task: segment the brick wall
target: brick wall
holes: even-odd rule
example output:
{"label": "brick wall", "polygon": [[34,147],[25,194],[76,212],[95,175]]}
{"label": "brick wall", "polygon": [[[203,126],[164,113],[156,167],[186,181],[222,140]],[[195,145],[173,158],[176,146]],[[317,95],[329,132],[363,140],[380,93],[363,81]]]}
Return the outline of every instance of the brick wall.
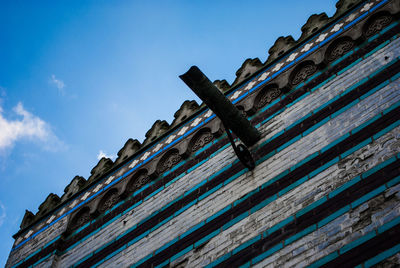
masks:
{"label": "brick wall", "polygon": [[[58,267],[95,265],[104,267],[149,266],[197,267],[232,266],[287,267],[355,265],[400,264],[400,123],[400,43],[396,9],[400,4],[396,1],[369,1],[361,4],[297,47],[288,56],[273,63],[228,94],[233,103],[249,108],[249,102],[256,102],[261,93],[271,85],[276,85],[281,91],[261,107],[246,109],[248,118],[262,134],[262,139],[250,148],[257,164],[253,171],[247,170],[237,159],[225,135],[216,131],[211,142],[183,159],[169,170],[156,175],[143,187],[126,195],[126,186],[134,171],[122,169],[110,177],[106,177],[98,184],[106,187],[98,192],[96,184],[81,194],[78,201],[72,201],[34,227],[17,238],[7,263],[8,267],[21,266]],[[112,189],[118,189],[119,200],[104,213],[95,213],[95,209]],[[353,39],[352,46],[332,61],[326,61],[327,55],[339,42],[349,37]],[[71,222],[86,205],[91,211],[91,220],[71,230]],[[218,118],[212,117],[203,125],[210,129],[219,124]],[[313,72],[298,72],[309,61],[316,66]],[[385,16],[391,16],[390,21],[379,28],[377,24]],[[289,85],[296,74],[303,77],[301,83]],[[371,36],[365,36],[367,26],[378,28]],[[180,142],[187,145],[188,136]]]}

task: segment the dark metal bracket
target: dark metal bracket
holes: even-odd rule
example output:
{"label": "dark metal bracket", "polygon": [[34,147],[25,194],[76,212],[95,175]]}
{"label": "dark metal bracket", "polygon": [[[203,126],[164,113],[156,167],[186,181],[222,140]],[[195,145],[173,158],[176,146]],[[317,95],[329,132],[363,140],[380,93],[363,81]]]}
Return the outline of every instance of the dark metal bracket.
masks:
{"label": "dark metal bracket", "polygon": [[241,144],[236,145],[231,133],[231,132],[228,127],[227,129],[224,124],[224,128],[227,134],[228,138],[235,153],[242,164],[250,170],[253,170],[255,167],[255,162],[250,152],[246,146],[240,143]]}
{"label": "dark metal bracket", "polygon": [[[250,152],[246,146],[251,146],[260,140],[261,134],[255,127],[251,125],[250,121],[243,117],[237,107],[230,102],[225,95],[218,90],[215,86],[200,70],[197,66],[192,66],[186,73],[180,76],[180,77],[192,90],[215,114],[221,120],[233,148],[240,161],[250,170],[255,169],[255,162]],[[232,136],[231,131],[246,145],[241,144],[236,145]]]}

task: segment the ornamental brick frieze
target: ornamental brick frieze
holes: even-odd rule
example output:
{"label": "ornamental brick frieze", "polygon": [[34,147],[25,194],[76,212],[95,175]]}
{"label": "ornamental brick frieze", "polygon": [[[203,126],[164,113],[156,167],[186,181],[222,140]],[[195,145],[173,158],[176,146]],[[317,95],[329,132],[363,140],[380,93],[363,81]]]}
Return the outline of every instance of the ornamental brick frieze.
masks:
{"label": "ornamental brick frieze", "polygon": [[290,82],[291,86],[295,86],[305,81],[314,74],[317,70],[317,66],[311,61],[307,61],[302,63],[294,69],[291,75]]}
{"label": "ornamental brick frieze", "polygon": [[157,165],[157,169],[156,169],[158,174],[161,174],[166,171],[170,169],[181,161],[182,157],[180,155],[178,150],[176,149],[171,149],[171,150],[165,153]]}
{"label": "ornamental brick frieze", "polygon": [[190,152],[195,152],[201,148],[203,147],[214,139],[214,137],[209,128],[204,128],[197,132],[192,139],[189,146],[190,150]]}
{"label": "ornamental brick frieze", "polygon": [[119,197],[118,190],[116,189],[111,189],[104,195],[99,204],[97,209],[100,213],[104,213],[106,210],[110,209],[119,201]]}
{"label": "ornamental brick frieze", "polygon": [[127,194],[133,193],[134,192],[143,186],[150,181],[150,176],[149,178],[147,170],[139,170],[129,181],[127,185],[125,190]]}
{"label": "ornamental brick frieze", "polygon": [[[22,241],[28,239],[32,235],[43,230],[54,221],[62,217],[76,213],[69,223],[70,227],[78,228],[90,220],[90,209],[86,206],[91,198],[101,198],[104,188],[117,184],[126,184],[126,191],[133,192],[150,182],[149,177],[153,178],[153,174],[160,174],[172,168],[181,161],[183,154],[196,152],[214,139],[215,135],[220,129],[212,112],[207,109],[193,105],[181,107],[181,113],[177,114],[175,127],[173,128],[165,121],[157,121],[146,135],[145,143],[127,144],[118,156],[120,160],[116,163],[105,160],[101,161],[93,170],[88,182],[81,177],[73,180],[59,202],[52,204],[52,208],[41,215],[44,220],[39,222],[39,218],[30,213],[25,216],[21,228],[31,228],[23,231],[15,237],[23,237]],[[236,105],[244,107],[243,111],[249,115],[249,110],[253,108],[258,109],[265,106],[277,98],[285,98],[286,86],[294,87],[310,78],[318,69],[320,61],[331,62],[343,56],[357,44],[380,31],[392,22],[394,17],[390,14],[398,13],[398,7],[394,8],[394,4],[382,5],[379,10],[386,10],[386,13],[376,13],[380,16],[368,17],[368,11],[380,2],[371,1],[362,5],[354,11],[328,26],[324,25],[324,21],[333,21],[322,16],[315,16],[309,23],[306,32],[316,36],[306,42],[299,44],[292,38],[281,38],[276,41],[268,61],[261,66],[257,61],[251,62],[244,66],[240,75],[246,82],[237,83],[227,96]],[[137,173],[140,169],[147,169],[148,173],[135,177],[135,180],[124,179],[127,172]],[[101,210],[114,205],[115,199],[121,198],[117,196],[103,202]],[[359,1],[345,1],[339,1],[341,10],[348,2],[352,5]],[[361,16],[365,16],[349,29],[345,27]],[[213,124],[211,131],[199,131],[208,127]],[[318,24],[318,30],[312,29],[312,23]],[[194,118],[189,118],[195,111],[199,114]],[[78,206],[83,207],[78,213],[74,212]],[[351,33],[357,30],[364,34]],[[362,39],[351,40],[355,36]],[[342,38],[344,34],[352,37]],[[276,87],[267,86],[276,83]],[[229,91],[226,85],[224,90]],[[246,76],[248,70],[251,74]]]}
{"label": "ornamental brick frieze", "polygon": [[261,90],[256,96],[254,105],[256,109],[259,109],[272,102],[272,100],[273,100],[280,96],[281,92],[281,90],[276,86],[272,85],[272,87],[266,87]]}
{"label": "ornamental brick frieze", "polygon": [[345,37],[338,39],[331,43],[327,50],[326,55],[326,59],[329,63],[341,57],[351,50],[355,45],[355,41],[354,41],[349,37]]}
{"label": "ornamental brick frieze", "polygon": [[387,12],[382,12],[384,13],[379,13],[370,18],[366,24],[365,28],[364,29],[364,34],[367,38],[379,32],[393,21],[393,18],[391,14]]}
{"label": "ornamental brick frieze", "polygon": [[67,233],[76,229],[83,226],[85,224],[90,221],[91,218],[90,213],[90,208],[88,207],[84,207],[77,213],[75,215],[70,222],[67,231]]}

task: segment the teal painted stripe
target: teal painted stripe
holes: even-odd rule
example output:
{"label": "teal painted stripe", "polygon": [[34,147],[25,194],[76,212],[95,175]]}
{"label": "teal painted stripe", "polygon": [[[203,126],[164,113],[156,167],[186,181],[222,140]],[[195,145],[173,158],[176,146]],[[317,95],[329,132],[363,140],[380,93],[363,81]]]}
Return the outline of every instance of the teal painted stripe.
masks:
{"label": "teal painted stripe", "polygon": [[399,224],[400,224],[400,217],[398,217],[386,223],[378,228],[378,233],[380,234],[386,231]]}
{"label": "teal painted stripe", "polygon": [[356,176],[355,178],[347,182],[338,188],[329,193],[328,197],[331,199],[332,198],[338,194],[349,188],[360,181],[361,181],[361,177],[360,176]]}
{"label": "teal painted stripe", "polygon": [[372,121],[376,121],[377,120],[381,117],[382,117],[382,114],[380,113],[376,115],[369,120],[363,123],[357,127],[356,127],[352,130],[349,132],[352,134],[354,134],[358,132],[364,128],[368,125],[370,124],[368,122],[372,120]]}
{"label": "teal painted stripe", "polygon": [[334,220],[340,216],[341,216],[350,210],[350,205],[348,205],[344,207],[333,213],[324,219],[318,222],[318,228],[320,228],[325,225]]}
{"label": "teal painted stripe", "polygon": [[320,259],[307,267],[311,268],[315,268],[320,267],[334,259],[338,257],[339,255],[337,251],[334,252]]}
{"label": "teal painted stripe", "polygon": [[359,58],[359,59],[355,61],[351,64],[344,68],[338,72],[337,71],[337,75],[341,75],[342,74],[356,65],[363,60],[363,58]]}
{"label": "teal painted stripe", "polygon": [[386,86],[390,83],[390,79],[389,79],[385,81],[378,86],[361,96],[359,99],[362,100],[372,95],[378,91],[382,88]]}
{"label": "teal painted stripe", "polygon": [[387,183],[387,187],[389,188],[392,187],[392,186],[397,184],[400,183],[400,176],[399,176],[395,178],[391,180],[391,181]]}
{"label": "teal painted stripe", "polygon": [[276,195],[274,195],[268,198],[256,205],[252,208],[251,207],[250,214],[252,214],[261,209],[270,203],[278,198],[278,196]]}
{"label": "teal painted stripe", "polygon": [[265,237],[280,229],[286,225],[294,221],[294,216],[289,216],[289,217],[283,220],[277,224],[275,225],[263,232],[263,237]]}
{"label": "teal painted stripe", "polygon": [[245,212],[238,216],[222,226],[222,230],[226,230],[228,229],[235,224],[244,219],[250,215],[250,212],[248,211],[246,212]]}
{"label": "teal painted stripe", "polygon": [[282,196],[288,192],[302,184],[308,180],[308,176],[306,176],[302,178],[293,183],[287,187],[278,192],[278,196]]}
{"label": "teal painted stripe", "polygon": [[364,267],[367,268],[371,267],[392,256],[400,252],[400,244],[398,244],[390,249],[385,251],[370,259],[364,263]]}
{"label": "teal painted stripe", "polygon": [[207,268],[211,268],[216,266],[221,263],[225,260],[229,258],[232,255],[229,253],[225,255],[220,258],[219,258],[215,261],[211,263],[204,267]]}
{"label": "teal painted stripe", "polygon": [[232,205],[229,205],[227,206],[213,215],[204,221],[207,223],[211,221],[221,215],[227,211],[232,208]]}
{"label": "teal painted stripe", "polygon": [[167,243],[155,251],[155,255],[159,253],[170,246],[176,242],[181,238],[177,237],[176,238]]}
{"label": "teal painted stripe", "polygon": [[281,243],[279,244],[259,255],[251,260],[251,264],[253,264],[253,265],[261,261],[278,251],[283,248],[283,244]]}
{"label": "teal painted stripe", "polygon": [[255,243],[261,239],[262,237],[262,235],[257,235],[259,236],[254,237],[251,239],[245,242],[236,248],[232,251],[232,255],[233,255],[245,248]]}
{"label": "teal painted stripe", "polygon": [[387,45],[390,41],[391,40],[388,40],[378,46],[374,49],[369,52],[370,53],[365,54],[363,58],[367,58],[369,57],[380,49]]}
{"label": "teal painted stripe", "polygon": [[389,159],[388,160],[377,165],[367,171],[361,176],[363,179],[367,177],[386,166],[397,160],[395,159],[397,158],[393,157]]}
{"label": "teal painted stripe", "polygon": [[153,256],[151,254],[147,256],[140,260],[136,263],[130,266],[133,267],[131,268],[137,267],[143,263],[145,262]]}
{"label": "teal painted stripe", "polygon": [[168,258],[167,260],[166,260],[160,264],[154,267],[157,268],[166,267],[167,265],[170,261]]}
{"label": "teal painted stripe", "polygon": [[373,141],[372,138],[369,138],[360,143],[356,146],[355,146],[351,149],[340,155],[340,158],[343,159],[357,151]]}
{"label": "teal painted stripe", "polygon": [[309,178],[311,178],[322,172],[328,168],[329,167],[335,164],[339,161],[339,157],[335,157],[335,158],[331,160],[327,163],[316,169],[310,173],[308,174]]}
{"label": "teal painted stripe", "polygon": [[184,255],[193,249],[193,245],[192,245],[188,247],[182,251],[178,253],[172,257],[171,256],[171,260],[170,258],[171,262],[175,260]]}
{"label": "teal painted stripe", "polygon": [[299,239],[316,230],[317,228],[317,224],[314,224],[310,226],[294,235],[289,238],[285,240],[285,245],[291,244],[293,242]]}
{"label": "teal painted stripe", "polygon": [[296,218],[297,218],[303,215],[317,207],[324,203],[328,200],[326,196],[323,197],[319,199],[320,200],[314,202],[310,205],[301,210],[296,213]]}
{"label": "teal painted stripe", "polygon": [[371,231],[365,235],[343,246],[339,251],[340,254],[342,254],[358,246],[375,237],[376,235],[376,231]]}
{"label": "teal painted stripe", "polygon": [[248,262],[240,266],[238,267],[240,268],[247,268],[251,267],[251,266],[250,262]]}
{"label": "teal painted stripe", "polygon": [[195,249],[196,248],[200,246],[204,243],[211,239],[220,233],[220,230],[218,229],[216,230],[199,240],[194,244]]}
{"label": "teal painted stripe", "polygon": [[89,258],[93,255],[93,254],[94,253],[90,254],[77,262],[77,263],[74,264],[70,267],[76,267],[83,262]]}
{"label": "teal painted stripe", "polygon": [[374,141],[375,140],[381,137],[382,136],[386,133],[399,126],[400,125],[400,121],[396,121],[396,122],[379,132],[373,136]]}

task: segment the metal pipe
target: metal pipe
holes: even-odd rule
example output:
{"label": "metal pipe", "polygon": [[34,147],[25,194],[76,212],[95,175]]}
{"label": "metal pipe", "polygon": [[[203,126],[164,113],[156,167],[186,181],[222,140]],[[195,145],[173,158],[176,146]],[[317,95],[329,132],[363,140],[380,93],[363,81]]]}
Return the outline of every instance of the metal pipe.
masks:
{"label": "metal pipe", "polygon": [[246,146],[250,146],[256,143],[260,139],[261,135],[259,131],[254,127],[251,124],[248,120],[241,115],[239,110],[226,98],[224,94],[219,91],[212,83],[201,71],[197,66],[192,66],[185,74],[179,76],[186,84],[221,120],[223,124],[235,133]]}

